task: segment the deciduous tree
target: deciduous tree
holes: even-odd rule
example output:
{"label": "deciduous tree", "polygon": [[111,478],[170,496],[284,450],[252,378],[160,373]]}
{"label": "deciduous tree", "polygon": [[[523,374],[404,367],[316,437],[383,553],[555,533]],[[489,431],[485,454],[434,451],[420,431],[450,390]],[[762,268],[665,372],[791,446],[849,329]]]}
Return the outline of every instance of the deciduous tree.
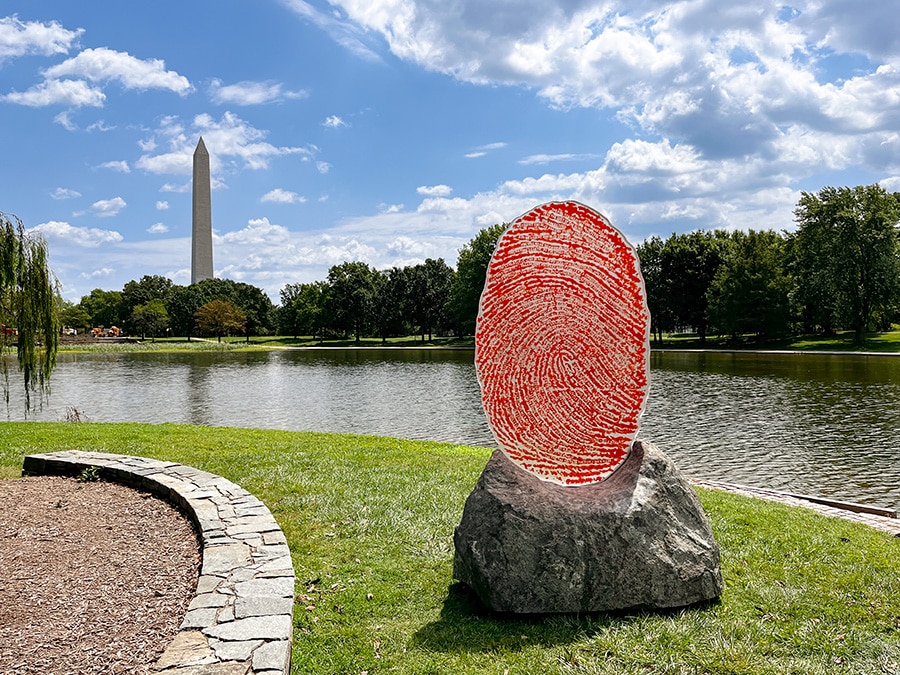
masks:
{"label": "deciduous tree", "polygon": [[231,302],[215,299],[204,304],[197,310],[196,319],[198,328],[201,332],[216,336],[220,343],[222,337],[237,332],[243,332],[247,316]]}
{"label": "deciduous tree", "polygon": [[795,236],[795,262],[799,296],[808,316],[813,315],[820,328],[830,330],[832,321],[838,321],[854,330],[856,342],[863,343],[867,331],[876,316],[896,303],[900,292],[900,255],[898,251],[897,226],[900,215],[900,195],[888,193],[877,184],[850,188],[825,187],[816,194],[803,192],[795,214],[799,228]]}
{"label": "deciduous tree", "polygon": [[357,343],[373,321],[374,304],[378,288],[379,274],[365,262],[356,261],[343,263],[330,268],[328,274],[328,302],[329,312],[336,330],[345,334],[353,334]]}
{"label": "deciduous tree", "polygon": [[746,333],[754,334],[757,341],[787,334],[790,330],[792,315],[790,297],[793,283],[785,270],[785,239],[773,231],[752,231],[732,234],[733,244],[725,255],[723,263],[716,272],[707,294],[710,325],[718,332],[731,335],[733,340]]}
{"label": "deciduous tree", "polygon": [[458,335],[469,335],[474,334],[480,299],[485,284],[487,268],[500,237],[508,226],[508,222],[481,229],[473,239],[459,250],[456,274],[451,285],[448,313]]}
{"label": "deciduous tree", "polygon": [[166,328],[169,320],[168,314],[162,300],[158,299],[153,299],[146,303],[138,305],[133,309],[131,320],[141,333],[143,339],[149,333],[154,339],[162,329]]}

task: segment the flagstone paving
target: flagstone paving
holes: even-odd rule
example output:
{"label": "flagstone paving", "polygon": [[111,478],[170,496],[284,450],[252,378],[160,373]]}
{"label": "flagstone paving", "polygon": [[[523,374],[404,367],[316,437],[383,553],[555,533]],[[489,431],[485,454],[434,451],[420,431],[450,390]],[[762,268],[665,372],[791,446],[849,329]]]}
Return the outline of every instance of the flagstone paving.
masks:
{"label": "flagstone paving", "polygon": [[272,675],[289,672],[290,665],[294,588],[294,573],[289,549],[283,533],[268,508],[257,498],[239,486],[219,476],[183,465],[144,458],[96,452],[65,451],[26,456],[22,473],[29,475],[55,474],[76,475],[88,468],[98,467],[100,477],[159,494],[179,506],[194,523],[200,537],[203,559],[196,590],[178,634],[153,667],[160,673],[176,672],[197,675]]}

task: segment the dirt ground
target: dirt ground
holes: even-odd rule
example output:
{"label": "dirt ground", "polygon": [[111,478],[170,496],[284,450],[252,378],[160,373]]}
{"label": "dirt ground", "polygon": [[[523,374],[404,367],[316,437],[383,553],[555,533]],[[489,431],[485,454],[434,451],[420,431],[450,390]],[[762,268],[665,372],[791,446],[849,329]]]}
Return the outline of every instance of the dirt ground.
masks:
{"label": "dirt ground", "polygon": [[79,482],[73,478],[39,477],[0,481],[0,675],[25,674],[150,673],[150,667],[176,635],[197,583],[201,554],[194,530],[185,517],[167,502],[136,490],[107,482]]}

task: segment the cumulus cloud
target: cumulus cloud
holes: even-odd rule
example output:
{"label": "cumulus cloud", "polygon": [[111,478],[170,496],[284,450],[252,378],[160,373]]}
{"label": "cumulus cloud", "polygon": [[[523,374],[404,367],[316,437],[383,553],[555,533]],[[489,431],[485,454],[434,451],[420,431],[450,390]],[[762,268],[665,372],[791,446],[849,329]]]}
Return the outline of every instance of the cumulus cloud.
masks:
{"label": "cumulus cloud", "polygon": [[158,222],[147,228],[147,232],[153,234],[163,234],[168,232],[169,230],[168,226],[161,222]]}
{"label": "cumulus cloud", "polygon": [[115,270],[111,268],[106,267],[98,269],[89,272],[80,274],[80,278],[90,279],[103,278],[108,277],[113,274]]}
{"label": "cumulus cloud", "polygon": [[337,128],[341,127],[348,126],[346,122],[340,117],[336,115],[331,115],[325,119],[322,125],[329,128]]}
{"label": "cumulus cloud", "polygon": [[330,170],[332,165],[330,163],[323,161],[318,161],[316,164],[317,171],[321,174],[327,174]]}
{"label": "cumulus cloud", "polygon": [[243,81],[228,85],[223,84],[220,79],[214,79],[209,87],[212,100],[218,104],[233,104],[245,106],[280,102],[285,100],[306,98],[309,94],[304,90],[295,91],[287,90],[281,83],[270,81]]}
{"label": "cumulus cloud", "polygon": [[59,22],[53,21],[47,23],[34,21],[23,22],[15,15],[0,18],[0,63],[6,59],[32,54],[37,54],[47,56],[66,53],[75,46],[84,29],[70,30],[63,28]]}
{"label": "cumulus cloud", "polygon": [[144,142],[144,147],[165,147],[168,151],[156,154],[145,153],[135,163],[136,167],[151,173],[164,174],[191,174],[194,150],[201,135],[210,154],[210,171],[217,174],[225,162],[239,162],[241,168],[255,169],[267,169],[272,158],[289,155],[314,156],[315,147],[276,146],[265,141],[268,132],[256,128],[231,112],[226,112],[218,120],[207,114],[196,115],[189,129],[176,117],[164,117],[154,135],[155,143]]}
{"label": "cumulus cloud", "polygon": [[188,79],[171,70],[166,69],[164,61],[160,59],[139,59],[125,52],[119,52],[106,48],[84,49],[77,55],[45,70],[43,74],[48,81],[69,77],[103,83],[115,81],[127,89],[164,89],[183,95],[189,93],[192,87]]}
{"label": "cumulus cloud", "polygon": [[418,194],[427,196],[446,197],[452,193],[452,188],[443,184],[431,186],[419,186],[416,190]]}
{"label": "cumulus cloud", "polygon": [[169,202],[167,201],[160,200],[156,202],[155,207],[158,210],[168,210],[169,208]]}
{"label": "cumulus cloud", "polygon": [[278,188],[277,188],[270,191],[261,197],[260,201],[264,203],[269,202],[289,204],[302,203],[306,203],[307,199],[297,193]]}
{"label": "cumulus cloud", "polygon": [[100,165],[100,169],[101,168],[109,169],[116,172],[125,173],[130,173],[131,169],[127,161],[121,160],[116,161],[112,161],[106,162]]}
{"label": "cumulus cloud", "polygon": [[[158,59],[141,60],[125,52],[118,52],[107,48],[85,49],[77,55],[44,70],[44,80],[23,92],[13,91],[3,96],[1,100],[31,107],[41,107],[59,105],[75,108],[86,107],[102,107],[107,99],[102,86],[111,82],[117,82],[126,89],[165,89],[183,95],[192,90],[189,80],[174,71],[167,70],[163,61]],[[57,117],[57,121],[69,130],[75,128],[69,117],[65,115]]]}
{"label": "cumulus cloud", "polygon": [[58,187],[51,193],[51,197],[55,200],[63,200],[72,199],[76,198],[81,197],[81,193],[74,190],[60,187]]}
{"label": "cumulus cloud", "polygon": [[83,247],[91,248],[110,243],[115,244],[124,240],[121,234],[112,230],[104,230],[96,228],[75,227],[66,222],[56,221],[51,221],[37,225],[29,231],[38,233],[48,239],[57,239]]}
{"label": "cumulus cloud", "polygon": [[[772,158],[791,150],[787,141],[800,139],[806,134],[839,134],[851,136],[859,154],[873,165],[888,153],[873,138],[896,128],[900,118],[900,39],[886,5],[866,13],[841,0],[800,1],[791,12],[776,3],[724,6],[714,0],[678,0],[667,3],[522,0],[514,5],[466,0],[449,4],[438,0],[335,0],[341,20],[381,36],[395,56],[469,83],[527,86],[556,108],[582,107],[609,110],[649,141],[670,139],[672,146],[691,148],[706,160],[728,161],[746,157]],[[840,60],[861,55],[852,71],[835,69]],[[478,158],[490,151],[488,146],[472,149],[465,157]],[[552,155],[530,157],[524,164],[544,164]]]}
{"label": "cumulus cloud", "polygon": [[47,80],[23,92],[12,91],[1,98],[8,102],[31,107],[43,107],[53,105],[63,105],[77,108],[85,106],[94,107],[102,107],[106,99],[105,95],[102,90],[81,80]]}
{"label": "cumulus cloud", "polygon": [[127,204],[123,198],[117,196],[111,199],[105,200],[99,200],[93,203],[91,207],[94,214],[99,217],[112,217],[117,215],[121,210],[125,208]]}

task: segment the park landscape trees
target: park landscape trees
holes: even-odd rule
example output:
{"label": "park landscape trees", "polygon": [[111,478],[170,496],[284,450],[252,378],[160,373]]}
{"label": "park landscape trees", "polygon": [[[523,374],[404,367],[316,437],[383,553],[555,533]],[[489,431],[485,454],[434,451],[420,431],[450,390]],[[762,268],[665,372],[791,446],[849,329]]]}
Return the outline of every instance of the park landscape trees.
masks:
{"label": "park landscape trees", "polygon": [[691,330],[703,341],[709,329],[737,343],[749,338],[756,343],[793,334],[831,333],[840,329],[852,330],[856,343],[864,342],[867,330],[886,329],[900,318],[900,193],[889,193],[877,185],[848,188],[824,188],[816,194],[803,192],[795,213],[797,228],[792,231],[696,231],[689,234],[674,234],[665,240],[653,236],[638,246],[656,337],[660,340],[662,331]]}
{"label": "park landscape trees", "polygon": [[[659,343],[665,333],[693,332],[701,343],[714,333],[733,343],[770,341],[794,334],[829,333],[848,328],[862,342],[867,330],[887,328],[900,319],[900,263],[897,225],[900,214],[900,193],[890,193],[875,185],[850,188],[824,188],[817,193],[803,193],[795,211],[796,227],[778,232],[705,230],[650,237],[637,246],[646,287],[654,340]],[[347,261],[331,267],[325,280],[284,285],[277,309],[260,288],[227,279],[210,279],[188,286],[175,285],[165,277],[145,276],[117,291],[92,290],[77,306],[64,306],[67,319],[97,326],[124,325],[131,331],[170,330],[173,334],[191,337],[198,334],[197,310],[214,299],[231,303],[245,315],[244,337],[280,331],[283,335],[310,336],[314,339],[380,337],[383,341],[399,335],[419,335],[422,341],[440,335],[472,336],[489,260],[507,224],[499,223],[481,230],[459,250],[455,270],[442,259],[429,259],[421,263],[379,271],[363,261]],[[149,302],[161,301],[166,314],[156,311],[150,324]]]}

